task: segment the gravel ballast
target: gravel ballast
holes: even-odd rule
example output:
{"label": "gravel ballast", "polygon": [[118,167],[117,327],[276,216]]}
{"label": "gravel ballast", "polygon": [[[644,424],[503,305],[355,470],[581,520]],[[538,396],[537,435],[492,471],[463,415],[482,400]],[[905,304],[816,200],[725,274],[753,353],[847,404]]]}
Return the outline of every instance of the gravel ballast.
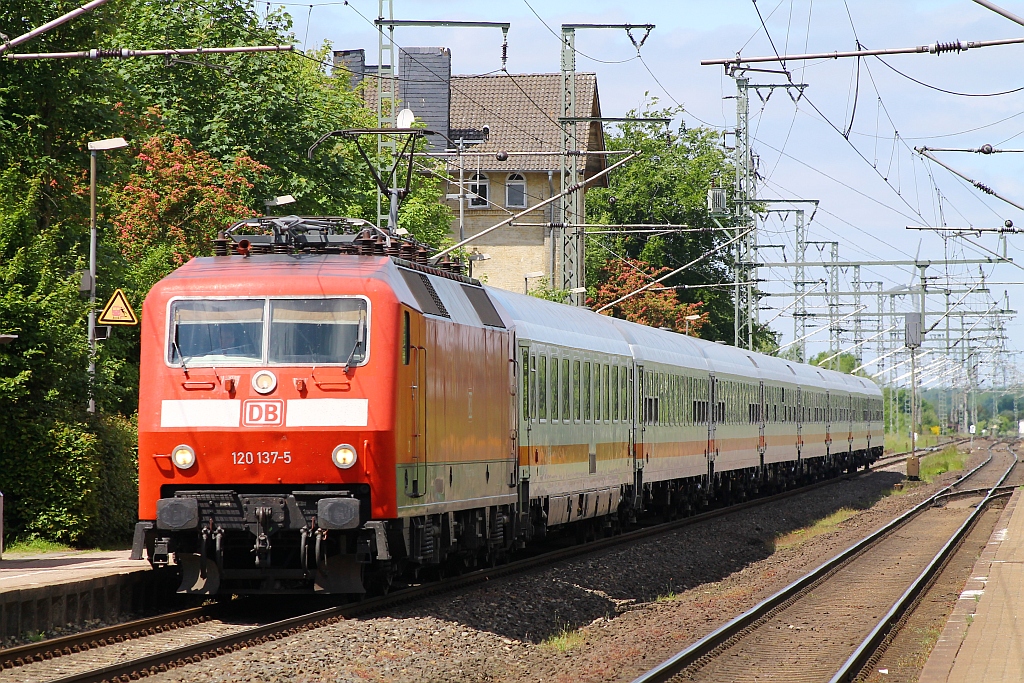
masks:
{"label": "gravel ballast", "polygon": [[[627,681],[704,635],[921,501],[957,475],[947,473],[931,484],[913,485],[898,495],[885,495],[902,477],[895,465],[891,471],[876,471],[619,547],[414,603],[403,610],[346,621],[158,675],[153,681],[225,682],[386,681]],[[798,531],[845,508],[854,511],[841,522]],[[967,465],[972,466],[985,458],[985,449],[976,449]]]}

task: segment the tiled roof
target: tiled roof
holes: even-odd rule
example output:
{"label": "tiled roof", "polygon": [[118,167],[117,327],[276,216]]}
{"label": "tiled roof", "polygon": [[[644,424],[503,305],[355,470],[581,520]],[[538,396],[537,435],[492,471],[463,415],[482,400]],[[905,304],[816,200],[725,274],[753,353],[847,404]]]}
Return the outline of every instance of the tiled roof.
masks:
{"label": "tiled roof", "polygon": [[[560,167],[559,151],[561,136],[558,120],[561,104],[561,76],[557,74],[498,74],[483,76],[453,76],[451,80],[450,138],[481,139],[484,124],[490,127],[487,142],[471,147],[472,152],[487,152],[487,156],[466,158],[465,167],[487,171],[558,171]],[[582,117],[601,117],[596,74],[579,72],[576,76],[576,115]],[[594,122],[577,124],[579,150],[604,150],[604,138],[601,123]],[[493,154],[500,151],[552,151],[550,156],[510,156],[506,162],[498,162]],[[606,167],[604,156],[581,157],[581,170],[585,162],[588,176]]]}

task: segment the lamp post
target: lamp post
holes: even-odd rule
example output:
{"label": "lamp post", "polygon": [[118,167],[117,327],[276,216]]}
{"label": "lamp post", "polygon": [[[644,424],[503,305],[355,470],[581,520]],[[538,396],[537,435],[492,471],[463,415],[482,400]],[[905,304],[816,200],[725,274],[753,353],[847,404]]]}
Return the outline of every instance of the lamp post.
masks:
{"label": "lamp post", "polygon": [[701,316],[698,314],[692,314],[684,317],[685,325],[685,334],[689,336],[689,332],[690,322],[693,321],[698,320]]}
{"label": "lamp post", "polygon": [[95,413],[94,385],[95,381],[96,330],[96,314],[95,310],[96,298],[97,250],[96,195],[97,152],[120,149],[128,145],[127,141],[121,137],[88,142],[88,148],[90,152],[90,236],[89,279],[90,307],[88,321],[88,337],[90,352],[89,372],[90,378],[90,394],[88,412]]}

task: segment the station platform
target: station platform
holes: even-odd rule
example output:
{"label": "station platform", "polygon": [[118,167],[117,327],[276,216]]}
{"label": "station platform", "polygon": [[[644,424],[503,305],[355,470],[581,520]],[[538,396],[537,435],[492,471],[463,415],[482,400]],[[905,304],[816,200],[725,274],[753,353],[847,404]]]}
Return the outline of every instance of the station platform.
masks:
{"label": "station platform", "polygon": [[1020,503],[1022,492],[1019,488],[1013,494],[1003,511],[985,548],[973,568],[969,578],[919,678],[919,683],[961,683],[981,681],[988,683],[1018,683],[1024,679],[1024,504]]}
{"label": "station platform", "polygon": [[94,622],[113,622],[128,616],[173,603],[176,585],[170,572],[152,570],[148,562],[129,560],[130,550],[102,552],[66,552],[17,555],[6,554],[0,561],[0,647],[30,635],[53,632],[59,629]]}

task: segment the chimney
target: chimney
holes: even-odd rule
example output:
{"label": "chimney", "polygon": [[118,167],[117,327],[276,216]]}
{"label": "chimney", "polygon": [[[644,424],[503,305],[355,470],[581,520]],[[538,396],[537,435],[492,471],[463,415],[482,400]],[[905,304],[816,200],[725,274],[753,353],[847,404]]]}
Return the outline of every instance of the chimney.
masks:
{"label": "chimney", "polygon": [[[451,60],[450,48],[438,47],[410,47],[401,49],[399,63],[399,90],[401,101],[398,108],[410,108],[419,120],[424,122],[428,129],[449,135]],[[448,143],[439,136],[427,136],[430,151],[443,151]]]}
{"label": "chimney", "polygon": [[354,89],[361,83],[366,72],[365,57],[365,50],[361,49],[352,49],[350,50],[338,50],[333,52],[334,75],[344,78],[347,77],[350,89]]}

